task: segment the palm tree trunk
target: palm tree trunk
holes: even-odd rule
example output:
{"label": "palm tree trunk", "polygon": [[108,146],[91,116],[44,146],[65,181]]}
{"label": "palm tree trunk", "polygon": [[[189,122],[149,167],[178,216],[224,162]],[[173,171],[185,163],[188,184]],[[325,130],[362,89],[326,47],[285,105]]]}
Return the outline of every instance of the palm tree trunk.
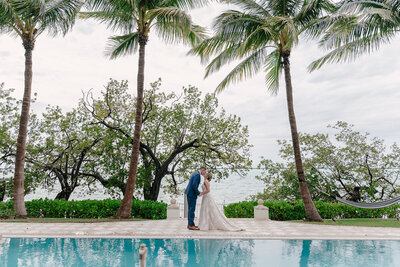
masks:
{"label": "palm tree trunk", "polygon": [[137,100],[136,107],[135,124],[133,142],[130,164],[129,173],[125,191],[123,200],[115,216],[115,217],[120,218],[127,218],[131,217],[132,202],[136,179],[138,164],[140,141],[141,130],[142,124],[143,100],[144,88],[144,78],[145,56],[145,48],[147,41],[147,36],[143,35],[139,35],[139,60],[138,65],[137,88]]}
{"label": "palm tree trunk", "polygon": [[306,214],[306,219],[309,221],[323,221],[319,214],[312,200],[306,181],[303,169],[301,154],[297,129],[295,114],[294,109],[292,87],[290,69],[289,53],[283,56],[283,60],[285,76],[286,90],[287,102],[289,119],[291,131],[295,160],[296,168],[300,186],[300,192],[302,197],[305,210]]}
{"label": "palm tree trunk", "polygon": [[26,149],[27,130],[28,126],[31,97],[32,75],[32,53],[34,46],[34,39],[30,38],[25,38],[23,41],[23,45],[25,49],[25,66],[24,81],[25,85],[22,105],[19,129],[17,144],[15,164],[14,183],[14,202],[13,204],[14,210],[19,217],[26,217],[27,215],[26,209],[24,201],[24,168]]}

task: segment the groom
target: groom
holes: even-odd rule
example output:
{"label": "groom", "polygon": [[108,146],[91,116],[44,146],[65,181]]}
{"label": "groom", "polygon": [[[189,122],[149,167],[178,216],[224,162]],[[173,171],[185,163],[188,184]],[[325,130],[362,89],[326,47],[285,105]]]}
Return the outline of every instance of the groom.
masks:
{"label": "groom", "polygon": [[200,183],[200,175],[204,176],[205,178],[206,172],[206,168],[201,166],[200,170],[192,174],[187,187],[185,191],[185,194],[187,198],[188,206],[188,224],[187,228],[190,230],[199,230],[199,228],[194,224],[195,212],[197,198],[199,195],[199,197],[203,195],[204,194],[199,192],[198,187]]}

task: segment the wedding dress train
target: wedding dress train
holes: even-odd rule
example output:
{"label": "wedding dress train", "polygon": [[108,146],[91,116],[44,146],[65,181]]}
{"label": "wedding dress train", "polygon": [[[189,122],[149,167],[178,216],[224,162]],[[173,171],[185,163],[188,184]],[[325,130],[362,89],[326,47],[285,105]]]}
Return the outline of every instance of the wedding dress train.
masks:
{"label": "wedding dress train", "polygon": [[[236,231],[241,231],[244,229],[241,229],[230,222],[229,221],[221,209],[219,209],[216,203],[210,193],[208,193],[204,195],[203,194],[202,199],[198,227],[202,230],[213,230]],[[203,193],[207,189],[203,183],[202,188]]]}

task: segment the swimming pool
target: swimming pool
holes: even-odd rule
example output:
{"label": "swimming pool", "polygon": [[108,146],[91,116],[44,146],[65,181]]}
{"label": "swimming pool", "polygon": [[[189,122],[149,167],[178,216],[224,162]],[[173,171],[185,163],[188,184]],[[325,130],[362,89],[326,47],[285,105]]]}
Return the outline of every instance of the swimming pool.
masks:
{"label": "swimming pool", "polygon": [[378,240],[380,241],[364,240],[271,240],[227,239],[112,239],[78,238],[3,238],[3,243],[0,248],[0,266],[12,267],[17,266],[85,266],[139,266],[139,255],[138,251],[141,243],[145,243],[148,249],[147,266],[189,266],[247,266],[345,266],[399,266],[400,258],[400,241]]}

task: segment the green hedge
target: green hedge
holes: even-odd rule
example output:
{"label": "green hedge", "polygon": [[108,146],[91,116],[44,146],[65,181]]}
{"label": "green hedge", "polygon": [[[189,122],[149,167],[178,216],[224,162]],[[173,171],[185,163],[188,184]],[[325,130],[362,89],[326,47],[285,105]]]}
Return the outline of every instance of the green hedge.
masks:
{"label": "green hedge", "polygon": [[[40,199],[25,202],[28,217],[66,218],[106,218],[115,215],[121,203],[121,200],[113,200],[109,199],[103,200],[91,200],[73,201],[58,200]],[[132,214],[135,218],[152,219],[165,219],[166,217],[167,203],[144,200],[133,200],[132,207]],[[6,203],[0,201],[0,217],[6,217],[1,213],[7,215],[10,210],[12,211],[13,204],[11,201]]]}
{"label": "green hedge", "polygon": [[14,216],[14,213],[12,204],[12,202],[10,206],[9,204],[4,202],[0,202],[0,218],[9,217]]}
{"label": "green hedge", "polygon": [[[320,201],[316,201],[315,205],[320,215],[323,219],[340,218],[380,218],[385,217],[392,218],[396,218],[400,211],[400,205],[396,204],[389,207],[378,209],[364,209],[356,208],[340,203],[328,203]],[[263,204],[269,208],[269,219],[282,221],[291,220],[301,220],[306,217],[304,207],[302,201],[287,202],[283,201],[267,201]],[[229,205],[224,208],[226,216],[232,218],[250,218],[254,217],[254,207],[258,203],[255,201],[242,201],[244,202],[234,203]]]}

